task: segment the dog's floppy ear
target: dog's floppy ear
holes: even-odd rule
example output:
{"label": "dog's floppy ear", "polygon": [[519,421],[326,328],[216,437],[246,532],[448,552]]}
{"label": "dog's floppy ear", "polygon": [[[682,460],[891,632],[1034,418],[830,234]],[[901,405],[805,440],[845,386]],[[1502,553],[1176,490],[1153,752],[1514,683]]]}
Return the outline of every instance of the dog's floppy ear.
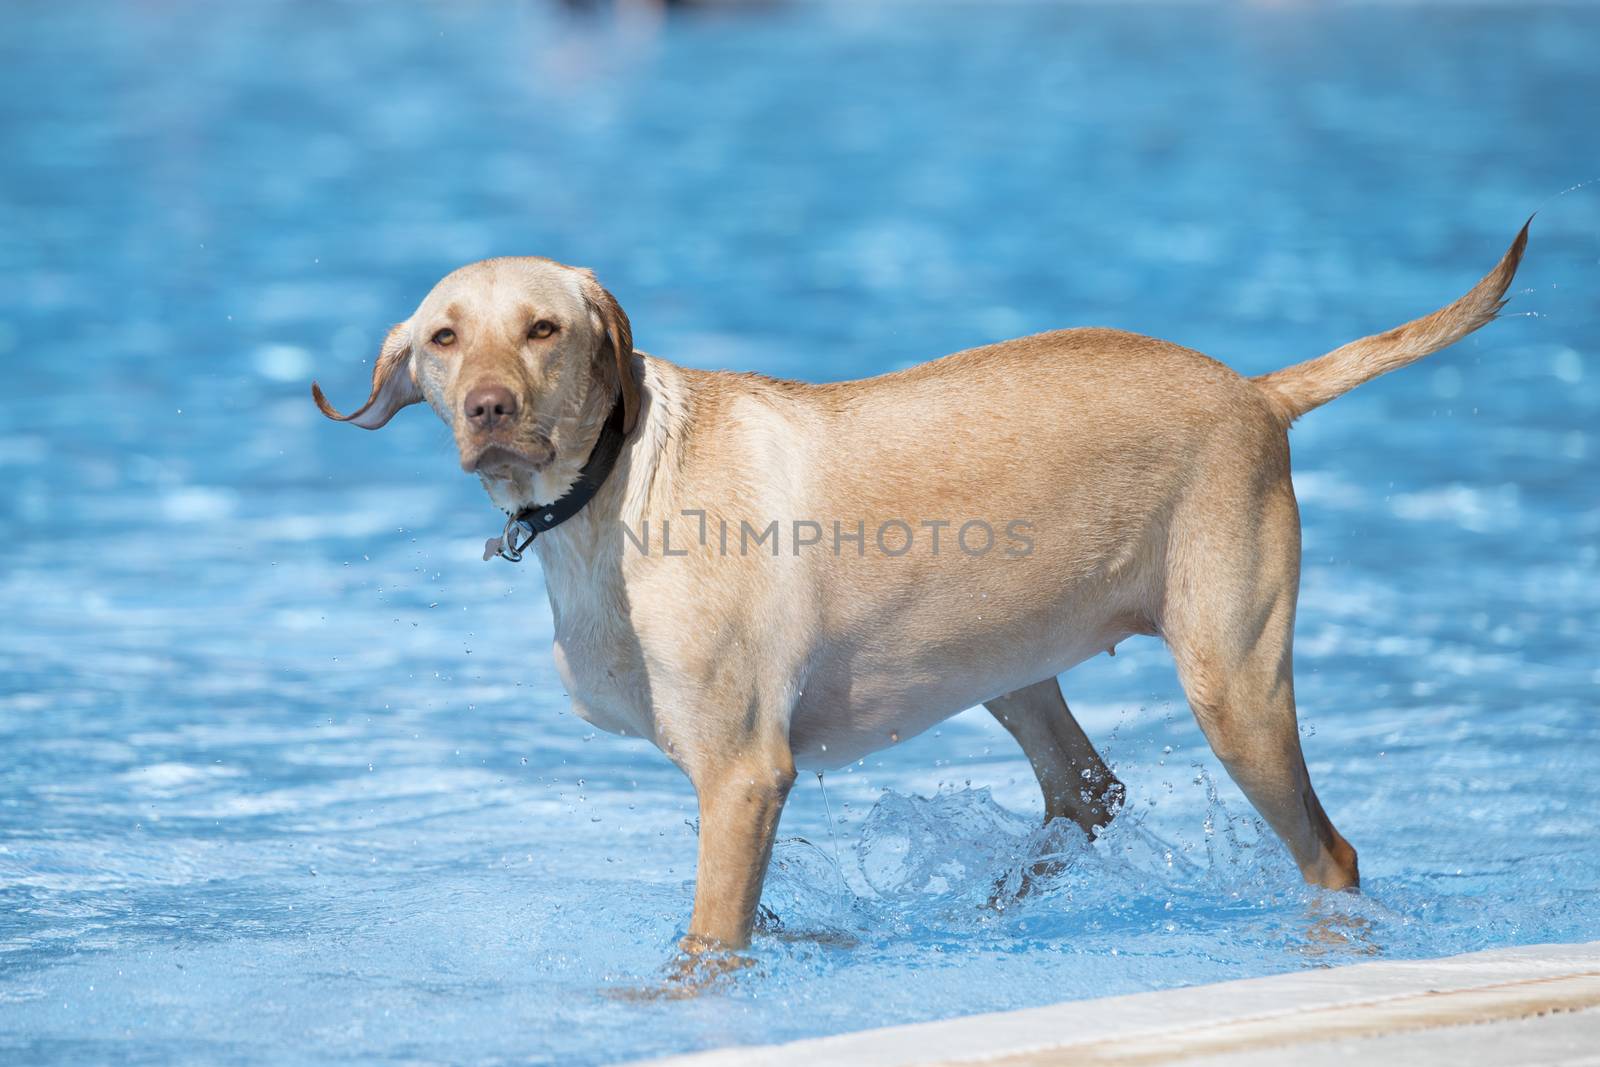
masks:
{"label": "dog's floppy ear", "polygon": [[341,414],[329,404],[317,383],[312,382],[312,395],[321,412],[332,420],[348,422],[366,429],[375,430],[386,424],[398,410],[423,399],[413,373],[408,323],[400,323],[392,328],[386,338],[374,367],[371,393],[365,404],[349,415]]}
{"label": "dog's floppy ear", "polygon": [[636,424],[640,407],[639,387],[634,375],[632,357],[634,353],[630,321],[614,296],[598,283],[592,272],[584,271],[584,292],[594,314],[598,317],[616,368],[624,407],[623,434],[630,433]]}

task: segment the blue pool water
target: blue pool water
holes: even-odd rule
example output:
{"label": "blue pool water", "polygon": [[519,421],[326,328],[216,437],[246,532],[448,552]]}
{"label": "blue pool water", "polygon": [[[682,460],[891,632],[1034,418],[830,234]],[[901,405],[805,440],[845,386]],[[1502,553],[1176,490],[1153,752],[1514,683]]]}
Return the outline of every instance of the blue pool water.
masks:
{"label": "blue pool water", "polygon": [[[1600,10],[1586,5],[806,6],[618,25],[528,5],[16,4],[0,17],[0,834],[0,1060],[21,1063],[591,1063],[1352,962],[1600,936],[1600,660],[1600,185],[1545,203],[1508,317],[1456,348],[1310,415],[1293,433],[1307,547],[1297,660],[1305,746],[1327,810],[1362,853],[1361,897],[1309,891],[1203,747],[1160,646],[1135,640],[1066,677],[1068,697],[1131,791],[1127,812],[1100,841],[1036,829],[1041,806],[1025,761],[1000,729],[975,713],[826,779],[801,782],[785,816],[753,969],[695,1001],[648,1001],[691,905],[695,807],[686,781],[651,747],[596,734],[564,709],[538,567],[478,561],[498,515],[455,465],[444,429],[420,409],[369,435],[322,421],[306,394],[314,374],[341,404],[361,396],[380,334],[454,265],[497,253],[539,253],[595,267],[631,311],[640,347],[688,364],[824,379],[873,374],[980,342],[1071,324],[1110,324],[1168,337],[1260,373],[1430,310],[1470,285],[1547,196],[1599,174]],[[1044,852],[1065,864],[1040,890],[996,911],[989,892]]]}

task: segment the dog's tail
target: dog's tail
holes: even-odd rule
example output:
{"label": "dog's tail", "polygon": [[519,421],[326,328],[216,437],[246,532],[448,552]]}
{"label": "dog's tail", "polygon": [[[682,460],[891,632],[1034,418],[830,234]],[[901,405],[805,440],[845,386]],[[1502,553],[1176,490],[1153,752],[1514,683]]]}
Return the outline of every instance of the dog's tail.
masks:
{"label": "dog's tail", "polygon": [[1531,222],[1531,216],[1497,266],[1460,299],[1430,314],[1383,333],[1358,339],[1319,357],[1251,379],[1262,390],[1285,424],[1372,379],[1420,359],[1456,342],[1494,319],[1505,303],[1505,295],[1523,255]]}

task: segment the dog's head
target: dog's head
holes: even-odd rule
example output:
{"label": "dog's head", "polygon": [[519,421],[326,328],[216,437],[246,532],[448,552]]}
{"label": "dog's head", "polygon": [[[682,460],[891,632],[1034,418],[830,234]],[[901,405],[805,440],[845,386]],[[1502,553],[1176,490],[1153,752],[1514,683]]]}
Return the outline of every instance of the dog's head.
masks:
{"label": "dog's head", "polygon": [[585,413],[605,416],[619,392],[624,406],[624,432],[631,432],[639,413],[639,392],[633,369],[631,328],[626,314],[589,271],[538,258],[503,258],[478,262],[455,271],[438,283],[410,318],[391,328],[375,363],[370,397],[356,412],[339,414],[313,382],[313,397],[325,416],[369,429],[381,428],[400,408],[425,400],[452,429],[463,470],[480,474],[487,483],[524,482],[576,448]]}

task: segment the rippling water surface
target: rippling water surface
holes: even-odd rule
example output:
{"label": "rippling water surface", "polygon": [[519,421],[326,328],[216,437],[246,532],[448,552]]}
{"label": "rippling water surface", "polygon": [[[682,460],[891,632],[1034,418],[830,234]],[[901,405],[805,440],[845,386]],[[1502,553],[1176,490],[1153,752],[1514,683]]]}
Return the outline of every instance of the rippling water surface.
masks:
{"label": "rippling water surface", "polygon": [[[1432,309],[1470,285],[1547,196],[1599,174],[1600,10],[1581,5],[800,7],[618,26],[525,6],[11,4],[0,39],[0,745],[0,1057],[13,1062],[457,1062],[583,1064],[1342,963],[1598,936],[1600,537],[1600,186],[1545,204],[1509,317],[1451,351],[1310,415],[1293,434],[1307,548],[1297,654],[1305,746],[1327,808],[1362,854],[1363,896],[1309,891],[1205,750],[1159,645],[1134,641],[1066,677],[1068,697],[1131,791],[1129,810],[1100,841],[1036,826],[1041,806],[1025,761],[998,727],[971,713],[845,771],[799,785],[785,818],[752,969],[699,1000],[649,1003],[615,995],[655,984],[690,909],[695,810],[687,783],[649,746],[595,734],[569,713],[549,656],[550,623],[538,568],[478,561],[497,514],[455,466],[443,427],[421,410],[370,436],[322,421],[305,393],[314,374],[340,403],[362,395],[376,341],[450,267],[492,254],[535,252],[596,267],[632,313],[640,346],[687,364],[826,379],[877,373],[973,344],[1062,325],[1111,324],[1172,338],[1259,373]],[[1018,900],[1009,891],[1041,854],[1062,868]]]}

